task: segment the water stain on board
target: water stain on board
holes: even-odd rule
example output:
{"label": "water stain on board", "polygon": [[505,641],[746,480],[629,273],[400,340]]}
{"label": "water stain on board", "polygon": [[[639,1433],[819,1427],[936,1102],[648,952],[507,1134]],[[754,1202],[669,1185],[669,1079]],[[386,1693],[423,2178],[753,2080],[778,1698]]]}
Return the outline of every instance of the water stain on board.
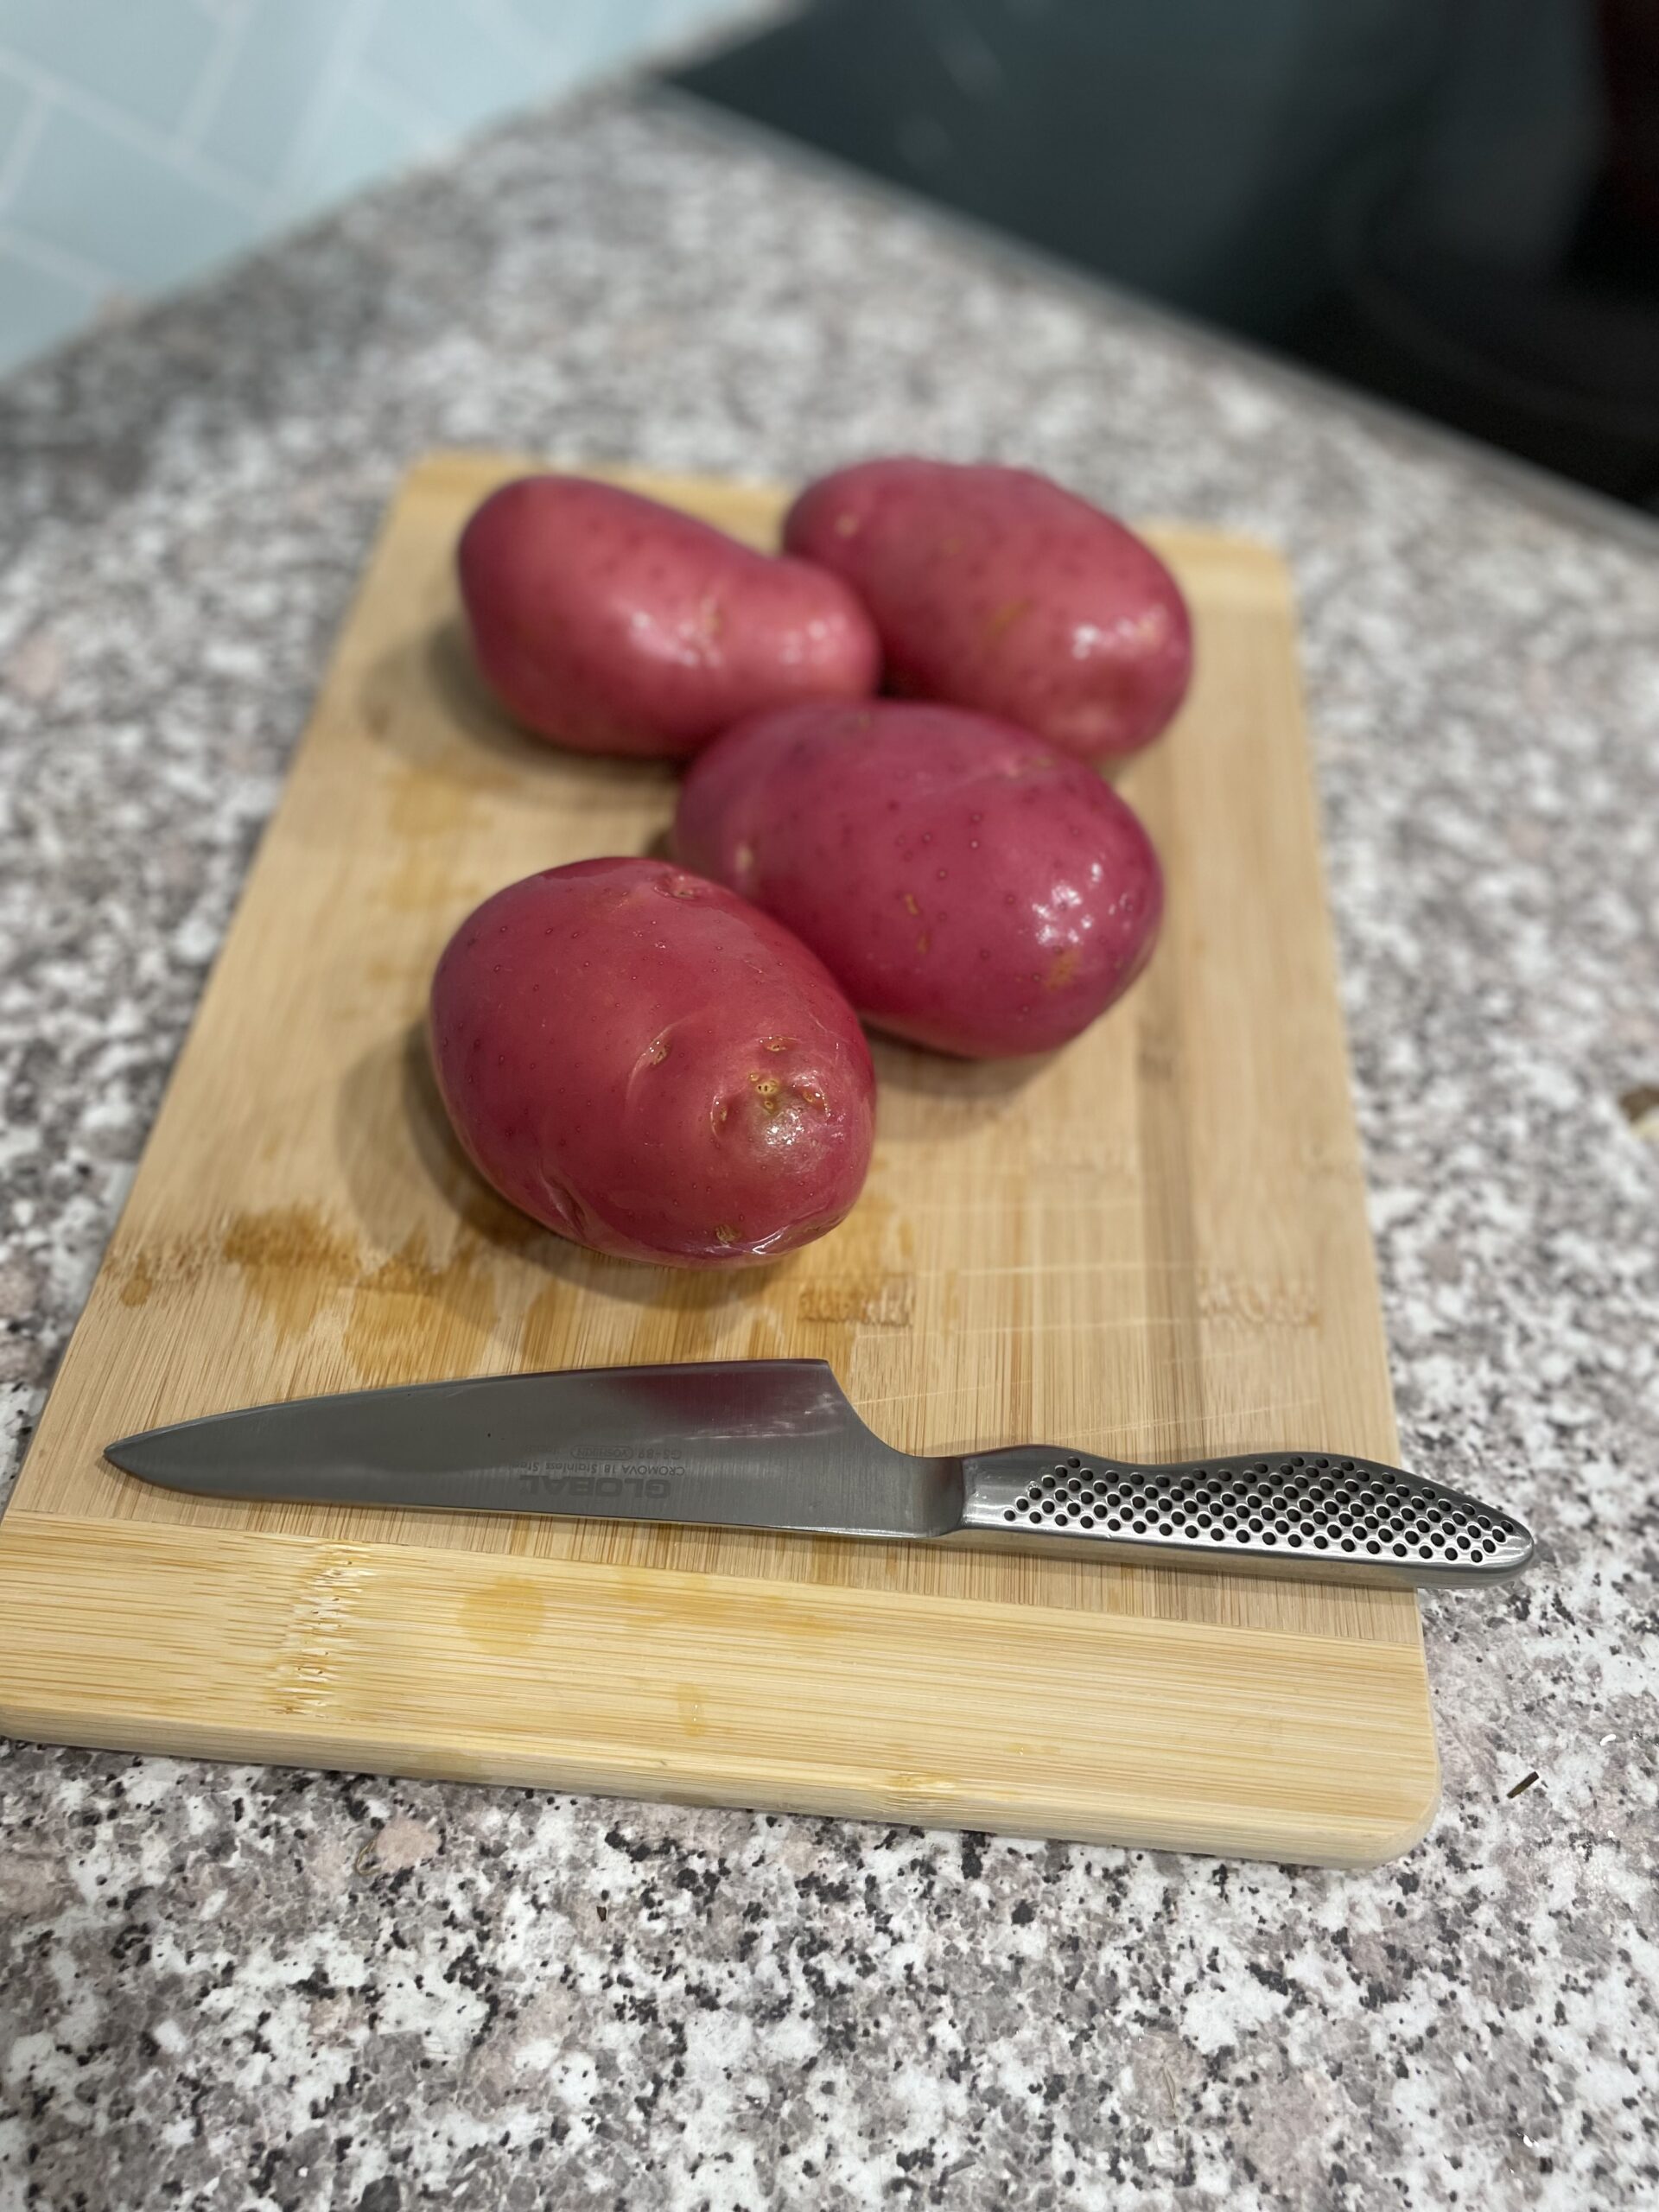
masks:
{"label": "water stain on board", "polygon": [[498,886],[487,884],[474,873],[461,873],[454,865],[451,847],[410,841],[377,884],[373,893],[379,904],[398,913],[429,915],[435,912],[453,911],[456,921]]}
{"label": "water stain on board", "polygon": [[360,1265],[356,1244],[329,1226],[316,1206],[299,1204],[236,1215],[225,1234],[221,1244],[222,1257],[239,1268],[245,1288],[283,1342],[306,1333],[327,1300],[356,1281]]}
{"label": "water stain on board", "polygon": [[370,1384],[426,1376],[436,1366],[452,1373],[469,1372],[478,1365],[498,1314],[494,1294],[477,1244],[469,1239],[442,1262],[431,1259],[423,1234],[416,1230],[395,1253],[364,1276],[354,1290],[342,1338],[343,1350],[359,1379]]}
{"label": "water stain on board", "polygon": [[549,1610],[549,1596],[538,1582],[526,1575],[501,1575],[466,1593],[461,1599],[458,1614],[461,1630],[472,1643],[498,1656],[511,1657],[521,1655],[532,1644],[543,1626]]}
{"label": "water stain on board", "polygon": [[[466,799],[468,788],[503,787],[510,782],[513,767],[533,757],[538,741],[515,728],[483,688],[461,622],[452,618],[400,639],[367,671],[359,698],[362,725],[371,737],[419,780]],[[421,831],[413,821],[403,826],[415,835]]]}
{"label": "water stain on board", "polygon": [[[395,759],[385,765],[377,778],[385,823],[385,871],[375,887],[378,901],[404,912],[426,909],[469,895],[474,886],[461,880],[469,861],[474,859],[483,817],[479,791],[425,760],[416,751],[412,758]],[[453,741],[442,732],[433,734],[432,745],[438,751]]]}
{"label": "water stain on board", "polygon": [[478,802],[461,785],[437,779],[416,766],[400,766],[386,781],[388,826],[397,838],[422,841],[459,835],[475,827],[479,813]]}
{"label": "water stain on board", "polygon": [[136,1310],[146,1306],[153,1298],[165,1302],[176,1298],[199,1283],[219,1255],[215,1240],[207,1243],[199,1236],[149,1236],[141,1249],[130,1252],[112,1246],[99,1276],[100,1284],[106,1281],[124,1306]]}
{"label": "water stain on board", "polygon": [[249,1298],[283,1343],[302,1337],[335,1301],[349,1298],[340,1343],[357,1379],[369,1386],[428,1377],[435,1372],[468,1372],[479,1364],[496,1319],[496,1300],[487,1271],[487,1254],[475,1236],[465,1230],[453,1251],[435,1259],[423,1233],[416,1229],[389,1257],[370,1262],[352,1237],[332,1226],[314,1205],[295,1205],[237,1215],[223,1236],[220,1255],[237,1268]]}
{"label": "water stain on board", "polygon": [[1201,1268],[1197,1274],[1198,1313],[1203,1320],[1236,1322],[1251,1327],[1311,1328],[1319,1325],[1323,1307],[1313,1281],[1260,1279],[1213,1268]]}
{"label": "water stain on board", "polygon": [[884,1329],[906,1329],[913,1324],[916,1284],[907,1275],[861,1274],[823,1278],[805,1282],[801,1287],[797,1309],[800,1319],[810,1322],[849,1324]]}

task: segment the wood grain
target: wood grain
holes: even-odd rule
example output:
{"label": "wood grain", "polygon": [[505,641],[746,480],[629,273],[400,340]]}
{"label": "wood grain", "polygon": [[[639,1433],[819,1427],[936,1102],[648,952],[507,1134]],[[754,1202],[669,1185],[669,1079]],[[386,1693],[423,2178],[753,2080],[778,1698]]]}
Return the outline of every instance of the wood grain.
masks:
{"label": "wood grain", "polygon": [[[897,1445],[931,1452],[1033,1440],[1147,1459],[1294,1445],[1397,1457],[1305,751],[1287,577],[1266,549],[1185,528],[1154,531],[1195,605],[1200,673],[1180,722],[1122,779],[1164,852],[1170,887],[1164,941],[1131,998],[1075,1046],[1039,1062],[969,1067],[883,1042],[878,1157],[861,1205],[832,1236],[772,1268],[721,1278],[644,1268],[578,1252],[496,1201],[460,1157],[436,1103],[419,1034],[426,979],[446,936],[478,898],[537,866],[650,845],[672,811],[667,770],[561,755],[514,730],[478,692],[457,625],[450,556],[465,512],[512,461],[446,454],[407,479],[382,537],[0,1535],[0,1722],[64,1738],[550,1782],[1304,1858],[1372,1859],[1414,1839],[1433,1811],[1436,1764],[1415,1606],[1407,1593],[781,1536],[451,1515],[239,1506],[156,1491],[108,1467],[102,1441],[134,1427],[264,1399],[461,1373],[645,1360],[806,1354],[829,1358],[870,1423]],[[632,479],[765,544],[780,511],[775,491],[690,480]],[[584,1683],[580,1752],[545,1699],[585,1637],[604,1647],[608,1671]],[[722,1731],[676,1724],[645,1684],[645,1652]],[[511,1664],[480,1624],[523,1602],[538,1624]],[[939,1709],[944,1684],[985,1671],[977,1716]],[[299,1649],[317,1669],[296,1702],[289,1661]],[[349,1623],[406,1621],[401,1643]]]}

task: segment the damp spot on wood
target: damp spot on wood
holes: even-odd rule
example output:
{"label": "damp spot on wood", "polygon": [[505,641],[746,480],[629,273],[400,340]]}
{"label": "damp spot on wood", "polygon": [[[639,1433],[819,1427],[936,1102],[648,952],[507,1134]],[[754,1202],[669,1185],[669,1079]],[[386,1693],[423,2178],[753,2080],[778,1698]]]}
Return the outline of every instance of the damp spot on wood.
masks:
{"label": "damp spot on wood", "polygon": [[915,1303],[914,1281],[906,1275],[882,1274],[810,1281],[802,1285],[798,1303],[798,1317],[807,1322],[857,1325],[884,1329],[906,1329],[912,1325]]}
{"label": "damp spot on wood", "polygon": [[356,1281],[359,1264],[356,1244],[332,1227],[315,1206],[299,1204],[237,1214],[223,1233],[221,1256],[240,1270],[245,1291],[284,1341],[305,1332],[328,1299]]}
{"label": "damp spot on wood", "polygon": [[540,1631],[549,1611],[549,1596],[539,1583],[528,1576],[505,1575],[492,1578],[464,1595],[460,1605],[460,1625],[463,1634],[474,1644],[499,1656],[512,1657],[524,1652]]}
{"label": "damp spot on wood", "polygon": [[423,1236],[417,1230],[393,1254],[365,1274],[354,1290],[341,1344],[358,1378],[368,1385],[415,1378],[439,1372],[462,1372],[480,1363],[497,1316],[496,1300],[483,1254],[469,1241],[442,1260],[431,1258]]}

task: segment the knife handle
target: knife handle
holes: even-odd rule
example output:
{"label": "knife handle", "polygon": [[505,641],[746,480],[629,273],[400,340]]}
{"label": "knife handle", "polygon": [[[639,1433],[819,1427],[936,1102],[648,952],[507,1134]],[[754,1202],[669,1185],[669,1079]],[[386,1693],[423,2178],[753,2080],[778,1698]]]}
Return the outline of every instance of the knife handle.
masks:
{"label": "knife handle", "polygon": [[965,1458],[963,1510],[958,1540],[981,1546],[1101,1555],[1151,1566],[1217,1567],[1402,1585],[1488,1585],[1509,1579],[1530,1564],[1535,1547],[1531,1534],[1513,1517],[1456,1491],[1379,1463],[1329,1453],[1278,1452],[1167,1465],[1135,1465],[1039,1446],[1024,1446]]}

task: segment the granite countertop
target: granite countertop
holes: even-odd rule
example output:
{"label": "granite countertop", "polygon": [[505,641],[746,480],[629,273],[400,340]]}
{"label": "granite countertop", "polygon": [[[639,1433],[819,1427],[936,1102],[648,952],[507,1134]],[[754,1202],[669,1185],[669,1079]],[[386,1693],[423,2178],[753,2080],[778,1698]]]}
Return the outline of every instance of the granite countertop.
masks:
{"label": "granite countertop", "polygon": [[1276,541],[1294,566],[1371,1198],[1407,1453],[1521,1510],[1542,1535],[1542,1570],[1501,1595],[1425,1603],[1446,1789],[1428,1840],[1376,1873],[1309,1872],[865,1826],[0,1745],[0,2208],[63,2208],[827,2206],[1606,2209],[1659,2202],[1655,1456],[1659,1422],[1659,1159],[1618,1102],[1659,1074],[1659,563],[1637,534],[1535,499],[1493,468],[804,168],[613,96],[524,122],[152,315],[99,336],[0,391],[1,1080],[0,1373],[8,1480],[89,1283],[382,506],[405,463],[435,442],[498,443],[682,468],[791,478],[882,448],[1027,461],[1125,511],[1199,518]]}

